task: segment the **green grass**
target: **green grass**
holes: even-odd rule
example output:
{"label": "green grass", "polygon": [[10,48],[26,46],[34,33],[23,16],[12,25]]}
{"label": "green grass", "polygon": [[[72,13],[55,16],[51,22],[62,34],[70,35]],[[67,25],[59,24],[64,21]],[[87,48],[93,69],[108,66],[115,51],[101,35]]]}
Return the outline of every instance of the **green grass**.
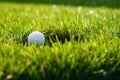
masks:
{"label": "green grass", "polygon": [[[113,5],[111,1],[107,4],[111,7],[105,5],[97,6],[80,6],[61,4],[56,5],[51,3],[51,4],[44,3],[44,4],[40,3],[36,4],[37,3],[17,3],[11,0],[13,2],[0,2],[0,80],[10,80],[8,79],[17,80],[81,80],[79,79],[86,80],[116,80],[120,79],[119,75],[120,71],[120,16],[120,12],[119,5]],[[32,45],[27,44],[27,36],[32,32],[37,30],[43,32],[46,38],[46,42],[44,46],[40,46]],[[96,4],[99,5],[99,3]],[[57,35],[57,40],[56,38]]]}

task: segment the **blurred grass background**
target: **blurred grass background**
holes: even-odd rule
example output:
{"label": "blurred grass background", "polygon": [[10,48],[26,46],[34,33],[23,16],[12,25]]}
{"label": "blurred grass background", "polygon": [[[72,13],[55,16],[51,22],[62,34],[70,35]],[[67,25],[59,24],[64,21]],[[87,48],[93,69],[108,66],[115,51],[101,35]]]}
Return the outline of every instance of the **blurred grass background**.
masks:
{"label": "blurred grass background", "polygon": [[[120,74],[120,35],[120,9],[119,11],[120,5],[119,6],[120,0],[86,0],[88,1],[82,0],[27,0],[0,0],[0,57],[0,80],[11,80],[9,79],[16,80],[81,80],[79,79],[86,80],[120,80],[119,74]],[[27,37],[31,32],[36,30],[46,32],[45,36],[48,37],[52,34],[57,34],[64,37],[59,38],[66,38],[70,33],[70,40],[63,43],[57,41],[50,46],[47,43],[45,46],[25,45],[22,43],[26,43]],[[77,41],[72,38],[72,35],[79,35],[76,37],[82,38],[82,41]]]}
{"label": "blurred grass background", "polygon": [[62,5],[77,6],[81,6],[92,7],[96,7],[103,6],[113,8],[120,8],[120,0],[86,0],[88,1],[84,0],[0,0],[2,2],[11,2],[22,3],[26,3],[41,4],[51,4]]}

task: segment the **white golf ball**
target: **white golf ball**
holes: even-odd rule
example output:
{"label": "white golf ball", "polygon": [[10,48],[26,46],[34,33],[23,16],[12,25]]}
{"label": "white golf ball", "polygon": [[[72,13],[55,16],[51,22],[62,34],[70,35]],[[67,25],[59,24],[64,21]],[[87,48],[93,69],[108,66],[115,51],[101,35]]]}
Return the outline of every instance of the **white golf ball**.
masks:
{"label": "white golf ball", "polygon": [[45,41],[45,37],[44,37],[43,33],[36,31],[34,32],[32,32],[28,37],[28,42],[31,44],[35,44],[36,42],[40,45],[44,45]]}

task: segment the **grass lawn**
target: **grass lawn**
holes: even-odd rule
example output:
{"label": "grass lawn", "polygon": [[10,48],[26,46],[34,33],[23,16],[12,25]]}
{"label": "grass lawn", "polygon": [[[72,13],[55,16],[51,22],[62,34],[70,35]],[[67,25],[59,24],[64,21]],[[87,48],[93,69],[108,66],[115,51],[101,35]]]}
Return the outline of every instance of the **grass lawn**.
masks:
{"label": "grass lawn", "polygon": [[[119,73],[120,75],[120,9],[119,0],[95,0],[97,1],[92,0],[88,0],[88,2],[83,0],[77,0],[75,1],[71,0],[64,1],[66,0],[57,1],[53,0],[53,1],[46,0],[44,1],[40,0],[40,1],[36,0],[34,1],[30,0],[26,1],[14,0],[1,0],[0,3],[0,80],[81,80],[119,80],[120,78]],[[45,46],[32,45],[27,44],[27,38],[30,33],[37,30],[44,33],[46,40]]]}

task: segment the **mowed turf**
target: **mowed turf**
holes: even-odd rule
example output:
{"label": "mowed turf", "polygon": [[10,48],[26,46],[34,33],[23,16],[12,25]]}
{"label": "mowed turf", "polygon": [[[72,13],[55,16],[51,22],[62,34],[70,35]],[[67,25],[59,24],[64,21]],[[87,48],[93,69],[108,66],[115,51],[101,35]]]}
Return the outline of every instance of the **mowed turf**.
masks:
{"label": "mowed turf", "polygon": [[[104,5],[98,6],[81,6],[83,5],[78,6],[61,4],[45,4],[37,3],[39,4],[33,3],[16,3],[12,2],[0,2],[0,80],[81,80],[79,79],[86,80],[116,80],[120,79],[119,75],[120,71],[120,13],[119,4],[116,8],[114,7],[109,7]],[[46,38],[46,42],[44,46],[32,45],[28,44],[27,39],[28,35],[34,31],[38,31],[43,32]],[[107,4],[113,4],[111,2]]]}

